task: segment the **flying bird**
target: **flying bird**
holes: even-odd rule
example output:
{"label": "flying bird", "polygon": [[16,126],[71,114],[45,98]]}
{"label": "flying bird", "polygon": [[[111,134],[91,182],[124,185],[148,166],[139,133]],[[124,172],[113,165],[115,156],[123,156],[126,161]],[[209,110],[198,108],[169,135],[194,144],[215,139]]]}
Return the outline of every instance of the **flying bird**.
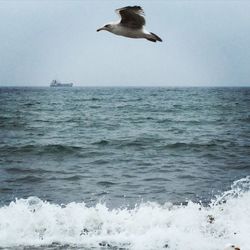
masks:
{"label": "flying bird", "polygon": [[143,9],[139,6],[128,6],[126,7],[120,8],[116,10],[116,11],[121,18],[118,22],[113,22],[109,23],[98,29],[97,30],[98,32],[102,30],[105,30],[117,35],[132,38],[143,38],[153,42],[159,41],[162,42],[161,38],[155,34],[144,29],[146,22],[144,17],[144,13]]}

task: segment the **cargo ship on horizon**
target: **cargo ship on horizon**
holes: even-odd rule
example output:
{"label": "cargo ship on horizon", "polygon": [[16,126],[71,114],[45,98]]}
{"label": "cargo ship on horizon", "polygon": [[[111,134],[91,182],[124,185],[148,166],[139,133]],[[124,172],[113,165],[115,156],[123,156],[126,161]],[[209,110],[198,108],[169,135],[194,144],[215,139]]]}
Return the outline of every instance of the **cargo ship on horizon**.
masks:
{"label": "cargo ship on horizon", "polygon": [[73,83],[62,83],[56,80],[54,80],[50,83],[50,87],[73,87]]}

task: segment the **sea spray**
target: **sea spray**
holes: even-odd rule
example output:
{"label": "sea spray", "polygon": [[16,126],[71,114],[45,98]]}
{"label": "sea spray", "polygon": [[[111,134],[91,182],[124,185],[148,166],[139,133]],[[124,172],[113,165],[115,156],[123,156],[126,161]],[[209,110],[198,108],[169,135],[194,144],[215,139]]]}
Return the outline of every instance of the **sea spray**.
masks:
{"label": "sea spray", "polygon": [[18,199],[0,208],[0,247],[8,247],[15,249],[19,246],[41,247],[48,249],[53,246],[66,246],[68,250],[75,247],[83,249],[116,249],[153,250],[160,249],[181,250],[185,249],[194,250],[222,250],[229,242],[240,246],[242,250],[248,250],[250,243],[250,176],[233,183],[232,189],[225,192],[211,201],[210,205],[206,206],[190,201],[185,205],[174,205],[170,203],[163,205],[149,202],[140,204],[131,209],[126,208],[118,209],[110,209],[104,204],[99,203],[91,207],[87,207],[85,203],[77,203],[73,202],[66,205],[51,204],[36,197],[30,197],[26,199]]}

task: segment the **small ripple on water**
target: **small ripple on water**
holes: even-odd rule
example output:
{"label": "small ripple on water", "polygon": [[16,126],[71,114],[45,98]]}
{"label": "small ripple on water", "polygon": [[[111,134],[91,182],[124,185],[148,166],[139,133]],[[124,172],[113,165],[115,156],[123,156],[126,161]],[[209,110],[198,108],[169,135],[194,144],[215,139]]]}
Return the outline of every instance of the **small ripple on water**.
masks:
{"label": "small ripple on water", "polygon": [[5,171],[9,173],[18,174],[28,174],[26,173],[35,174],[40,174],[49,173],[53,171],[43,169],[35,168],[32,169],[26,168],[10,167],[12,168],[6,168]]}
{"label": "small ripple on water", "polygon": [[45,181],[44,178],[38,177],[39,176],[30,175],[26,175],[26,176],[18,178],[13,178],[5,180],[5,182],[10,183],[15,182],[13,183],[18,183],[20,185],[26,183],[36,183]]}
{"label": "small ripple on water", "polygon": [[118,184],[110,181],[100,181],[95,184],[106,187],[109,187]]}

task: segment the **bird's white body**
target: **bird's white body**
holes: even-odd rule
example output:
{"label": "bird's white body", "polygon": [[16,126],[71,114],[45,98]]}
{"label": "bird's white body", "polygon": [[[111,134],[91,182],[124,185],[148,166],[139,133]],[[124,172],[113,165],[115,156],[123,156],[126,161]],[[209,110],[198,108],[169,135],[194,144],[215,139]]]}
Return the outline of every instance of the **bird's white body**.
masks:
{"label": "bird's white body", "polygon": [[146,37],[151,34],[143,28],[141,29],[135,29],[129,28],[119,24],[113,23],[111,27],[112,27],[109,31],[114,34],[121,36],[123,36],[131,38],[146,38]]}

